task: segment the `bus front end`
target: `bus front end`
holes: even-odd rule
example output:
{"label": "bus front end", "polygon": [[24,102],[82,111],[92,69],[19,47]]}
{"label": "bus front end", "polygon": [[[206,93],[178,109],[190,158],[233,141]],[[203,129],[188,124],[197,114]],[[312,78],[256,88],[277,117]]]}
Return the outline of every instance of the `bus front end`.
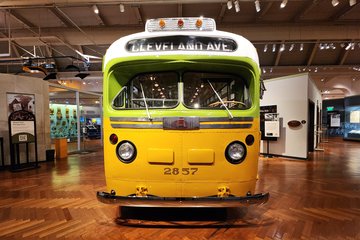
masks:
{"label": "bus front end", "polygon": [[[257,177],[260,139],[259,116],[260,74],[258,64],[255,59],[243,54],[238,54],[239,49],[253,46],[242,38],[240,40],[234,35],[225,36],[217,31],[212,30],[207,32],[179,31],[172,32],[135,34],[121,40],[107,51],[119,51],[119,56],[108,58],[104,65],[104,157],[107,192],[97,192],[98,200],[107,203],[116,203],[122,206],[201,207],[234,207],[244,205],[265,203],[269,197],[268,193],[255,193]],[[183,22],[183,28],[188,23],[187,19],[176,19],[166,20],[160,19],[158,25]],[[192,20],[197,26],[199,22]]]}

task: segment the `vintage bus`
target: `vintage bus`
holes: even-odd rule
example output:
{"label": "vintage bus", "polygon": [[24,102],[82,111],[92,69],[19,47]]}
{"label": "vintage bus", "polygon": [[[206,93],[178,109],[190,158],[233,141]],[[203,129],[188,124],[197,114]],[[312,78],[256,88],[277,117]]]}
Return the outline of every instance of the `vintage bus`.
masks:
{"label": "vintage bus", "polygon": [[230,207],[265,203],[269,197],[269,193],[254,193],[257,179],[260,135],[259,125],[260,73],[258,57],[255,47],[247,40],[239,35],[216,30],[216,24],[212,18],[176,18],[152,19],[147,21],[144,32],[123,37],[113,43],[108,49],[103,62],[103,117],[104,139],[104,160],[107,192],[98,192],[97,196],[100,201],[106,203],[117,203],[121,206]]}

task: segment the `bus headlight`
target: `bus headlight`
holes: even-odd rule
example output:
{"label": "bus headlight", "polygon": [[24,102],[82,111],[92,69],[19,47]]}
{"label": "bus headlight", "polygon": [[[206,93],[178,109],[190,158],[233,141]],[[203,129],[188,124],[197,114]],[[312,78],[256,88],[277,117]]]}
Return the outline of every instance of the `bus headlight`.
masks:
{"label": "bus headlight", "polygon": [[225,156],[228,161],[233,164],[238,164],[242,162],[245,158],[247,153],[245,145],[241,142],[237,141],[234,141],[228,145],[225,151]]}
{"label": "bus headlight", "polygon": [[125,163],[130,163],[135,159],[137,151],[136,152],[136,148],[134,144],[128,141],[123,141],[119,143],[117,147],[117,155],[120,160]]}

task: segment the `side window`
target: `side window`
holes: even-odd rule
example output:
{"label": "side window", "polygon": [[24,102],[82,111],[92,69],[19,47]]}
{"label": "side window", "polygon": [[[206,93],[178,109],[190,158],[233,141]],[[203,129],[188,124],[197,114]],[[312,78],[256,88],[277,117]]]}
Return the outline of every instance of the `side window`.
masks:
{"label": "side window", "polygon": [[112,105],[115,108],[120,108],[124,107],[127,93],[127,88],[126,86],[121,89],[121,90],[114,99]]}

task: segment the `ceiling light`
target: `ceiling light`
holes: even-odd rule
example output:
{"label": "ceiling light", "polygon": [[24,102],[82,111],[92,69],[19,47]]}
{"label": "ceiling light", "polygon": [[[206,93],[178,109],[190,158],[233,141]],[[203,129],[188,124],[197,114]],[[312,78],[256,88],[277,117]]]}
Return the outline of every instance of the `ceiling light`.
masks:
{"label": "ceiling light", "polygon": [[272,51],[273,52],[277,51],[276,50],[276,44],[273,44]]}
{"label": "ceiling light", "polygon": [[357,2],[356,0],[349,0],[349,4],[350,6],[354,6]]}
{"label": "ceiling light", "polygon": [[41,72],[45,74],[46,76],[47,74],[46,68],[45,70],[43,67],[39,66],[25,66],[25,64],[22,68],[23,71],[29,73],[39,73]]}
{"label": "ceiling light", "polygon": [[228,0],[227,3],[227,7],[229,10],[232,9],[233,6],[232,1],[233,0]]}
{"label": "ceiling light", "polygon": [[339,1],[337,0],[332,0],[332,2],[331,2],[333,6],[334,7],[338,5],[339,3]]}
{"label": "ceiling light", "polygon": [[285,7],[287,4],[288,0],[283,0],[281,4],[280,3],[280,8],[285,8]]}
{"label": "ceiling light", "polygon": [[345,49],[345,50],[349,50],[350,48],[351,46],[352,48],[352,43],[348,43],[348,44]]}
{"label": "ceiling light", "polygon": [[124,4],[120,4],[119,6],[121,14],[122,13],[126,12],[125,11],[125,7]]}
{"label": "ceiling light", "polygon": [[97,6],[95,5],[93,5],[92,8],[95,14],[99,14],[99,10]]}
{"label": "ceiling light", "polygon": [[285,44],[281,44],[280,49],[279,48],[280,52],[283,52],[285,49]]}
{"label": "ceiling light", "polygon": [[292,43],[289,49],[289,51],[292,51],[293,50],[295,45],[293,44],[295,43]]}
{"label": "ceiling light", "polygon": [[235,6],[235,11],[238,12],[240,11],[240,6],[238,0],[235,0],[234,4]]}
{"label": "ceiling light", "polygon": [[267,43],[264,47],[264,50],[262,51],[267,52],[268,47]]}
{"label": "ceiling light", "polygon": [[302,42],[300,45],[300,51],[303,51],[304,47],[304,44]]}
{"label": "ceiling light", "polygon": [[256,12],[260,12],[261,10],[260,4],[259,0],[255,0],[255,4]]}

